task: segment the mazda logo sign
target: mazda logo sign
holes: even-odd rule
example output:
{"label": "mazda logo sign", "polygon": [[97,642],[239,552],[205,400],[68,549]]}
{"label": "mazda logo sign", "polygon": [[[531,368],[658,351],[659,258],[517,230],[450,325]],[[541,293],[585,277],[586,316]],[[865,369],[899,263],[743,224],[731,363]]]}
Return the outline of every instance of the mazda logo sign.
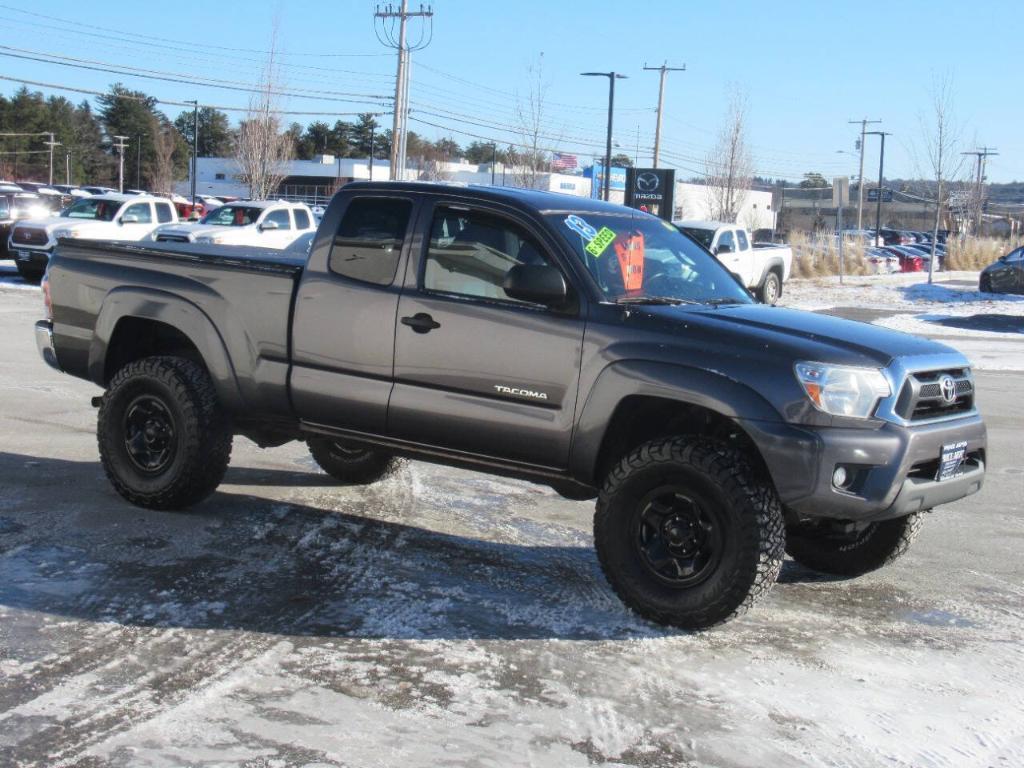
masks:
{"label": "mazda logo sign", "polygon": [[660,181],[658,174],[651,172],[645,172],[637,175],[636,180],[636,187],[638,191],[645,193],[650,193],[655,192],[658,188]]}

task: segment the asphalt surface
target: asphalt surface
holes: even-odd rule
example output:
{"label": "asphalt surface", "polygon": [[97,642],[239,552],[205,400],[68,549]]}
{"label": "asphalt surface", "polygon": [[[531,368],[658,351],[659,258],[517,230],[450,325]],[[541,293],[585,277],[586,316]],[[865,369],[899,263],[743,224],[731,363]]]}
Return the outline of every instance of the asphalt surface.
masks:
{"label": "asphalt surface", "polygon": [[112,491],[96,458],[94,386],[47,369],[38,358],[30,330],[41,309],[38,291],[0,290],[0,766],[585,766],[1024,766],[1024,422],[1024,372],[979,373],[980,405],[990,429],[991,468],[980,494],[931,513],[909,555],[886,570],[852,581],[828,580],[788,562],[772,595],[745,618],[710,633],[667,631],[630,616],[605,585],[590,544],[591,503],[564,501],[542,487],[414,462],[380,485],[339,488],[316,470],[300,444],[264,451],[239,437],[225,484],[212,498],[190,513],[158,513],[130,507]]}

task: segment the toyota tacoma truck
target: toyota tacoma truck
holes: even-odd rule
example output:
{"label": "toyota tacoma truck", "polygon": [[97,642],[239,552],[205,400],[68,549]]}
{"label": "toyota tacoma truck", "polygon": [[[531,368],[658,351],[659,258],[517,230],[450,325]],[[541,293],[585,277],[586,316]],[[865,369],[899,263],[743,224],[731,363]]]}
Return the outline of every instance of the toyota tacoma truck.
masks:
{"label": "toyota tacoma truck", "polygon": [[249,246],[280,249],[289,249],[296,241],[313,232],[316,228],[312,211],[305,204],[280,201],[246,201],[222,205],[212,209],[198,222],[161,226],[153,233],[152,239],[158,242],[192,242],[210,245],[226,245]]}
{"label": "toyota tacoma truck", "polygon": [[782,286],[789,279],[793,255],[789,246],[770,243],[755,242],[747,229],[732,224],[708,221],[679,221],[674,223],[681,231],[695,239],[708,250],[750,290],[764,303],[774,305],[782,295]]}
{"label": "toyota tacoma truck", "polygon": [[332,199],[308,253],[221,254],[198,244],[127,244],[63,240],[51,261],[43,292],[49,316],[34,328],[42,356],[53,368],[98,384],[98,449],[103,468],[116,491],[133,504],[156,509],[186,509],[212,494],[226,473],[234,435],[246,435],[264,448],[304,440],[321,469],[342,483],[369,483],[387,476],[407,457],[531,480],[573,499],[596,498],[595,549],[610,585],[628,606],[650,620],[686,628],[706,628],[740,614],[772,587],[786,552],[809,568],[850,577],[876,569],[903,555],[927,511],[979,491],[986,469],[986,436],[967,359],[942,344],[865,324],[759,304],[707,250],[668,223],[631,208],[547,192],[434,184],[362,182],[348,184]]}
{"label": "toyota tacoma truck", "polygon": [[28,282],[38,282],[44,273],[51,254],[59,238],[113,241],[138,241],[148,238],[160,223],[177,222],[177,216],[170,201],[166,198],[110,193],[77,200],[59,214],[51,217],[19,221],[10,232],[8,248],[20,274]]}

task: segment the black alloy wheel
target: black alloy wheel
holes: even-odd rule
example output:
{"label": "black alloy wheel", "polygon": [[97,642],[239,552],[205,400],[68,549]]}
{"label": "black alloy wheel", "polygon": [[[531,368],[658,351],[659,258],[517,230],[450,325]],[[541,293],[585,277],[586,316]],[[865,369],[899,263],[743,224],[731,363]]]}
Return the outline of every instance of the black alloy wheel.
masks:
{"label": "black alloy wheel", "polygon": [[178,440],[173,418],[169,409],[159,398],[146,393],[134,399],[126,409],[123,422],[125,447],[128,457],[138,470],[146,474],[159,474],[173,461],[178,449]]}
{"label": "black alloy wheel", "polygon": [[723,523],[713,506],[680,487],[670,485],[655,489],[640,502],[634,528],[634,543],[642,562],[655,578],[670,587],[685,589],[701,583],[715,570],[721,559],[723,546]]}

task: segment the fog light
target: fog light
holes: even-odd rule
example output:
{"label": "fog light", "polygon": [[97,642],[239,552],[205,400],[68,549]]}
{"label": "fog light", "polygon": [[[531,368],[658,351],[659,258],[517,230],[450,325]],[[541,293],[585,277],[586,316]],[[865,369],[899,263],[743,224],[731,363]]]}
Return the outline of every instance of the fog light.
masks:
{"label": "fog light", "polygon": [[833,474],[833,485],[838,488],[844,488],[848,480],[848,474],[846,468],[842,466],[837,466]]}

